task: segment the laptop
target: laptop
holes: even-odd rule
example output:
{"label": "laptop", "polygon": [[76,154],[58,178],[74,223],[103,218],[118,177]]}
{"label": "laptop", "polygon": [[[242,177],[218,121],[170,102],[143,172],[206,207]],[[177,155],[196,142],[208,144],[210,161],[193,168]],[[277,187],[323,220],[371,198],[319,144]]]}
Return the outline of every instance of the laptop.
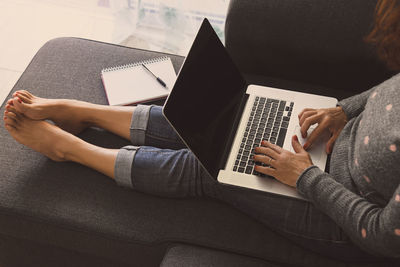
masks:
{"label": "laptop", "polygon": [[[255,147],[260,146],[261,140],[266,140],[293,152],[291,137],[296,134],[299,138],[300,142],[304,143],[300,133],[298,114],[305,108],[322,108],[335,107],[337,102],[335,98],[316,95],[250,84],[247,84],[207,19],[204,19],[163,108],[163,114],[179,136],[200,162],[210,175],[222,183],[302,199],[295,189],[284,184],[271,177],[255,172],[254,167],[256,163],[252,159]],[[313,145],[309,151],[314,164],[324,171],[327,160],[327,155],[325,151],[325,145],[329,135]],[[310,127],[309,133],[316,127]]]}

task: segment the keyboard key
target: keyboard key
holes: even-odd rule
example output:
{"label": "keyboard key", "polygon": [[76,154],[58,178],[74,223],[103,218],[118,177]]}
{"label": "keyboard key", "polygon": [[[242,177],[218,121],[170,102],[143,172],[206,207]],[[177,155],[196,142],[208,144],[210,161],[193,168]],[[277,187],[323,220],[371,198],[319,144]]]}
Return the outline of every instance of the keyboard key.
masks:
{"label": "keyboard key", "polygon": [[284,121],[283,123],[282,121],[281,127],[284,128],[288,128],[288,122]]}
{"label": "keyboard key", "polygon": [[276,139],[276,137],[271,137],[269,141],[269,142],[274,143],[275,143]]}
{"label": "keyboard key", "polygon": [[293,112],[288,112],[288,117],[290,117],[292,113]]}
{"label": "keyboard key", "polygon": [[250,166],[248,166],[245,171],[246,174],[251,174],[252,172],[252,167]]}
{"label": "keyboard key", "polygon": [[235,161],[235,165],[239,165],[239,162],[241,161],[237,160]]}
{"label": "keyboard key", "polygon": [[239,150],[240,155],[243,151],[242,147],[240,150],[239,148]]}
{"label": "keyboard key", "polygon": [[238,172],[243,173],[245,169],[243,167],[239,167],[238,170]]}
{"label": "keyboard key", "polygon": [[283,117],[283,121],[289,121],[291,119],[288,117]]}
{"label": "keyboard key", "polygon": [[233,168],[233,171],[237,171],[237,167],[236,164]]}
{"label": "keyboard key", "polygon": [[286,128],[282,128],[279,133],[277,143],[278,146],[282,147],[284,142],[285,137],[287,132],[287,129]]}
{"label": "keyboard key", "polygon": [[245,161],[241,161],[239,165],[241,167],[245,167],[246,166],[246,162]]}
{"label": "keyboard key", "polygon": [[272,132],[271,135],[272,137],[276,137],[278,134],[278,132]]}
{"label": "keyboard key", "polygon": [[291,106],[286,106],[285,111],[289,111],[290,107]]}
{"label": "keyboard key", "polygon": [[247,163],[249,166],[253,166],[254,165],[254,161],[251,159],[249,159]]}
{"label": "keyboard key", "polygon": [[279,106],[278,110],[281,111],[283,111],[286,105],[286,101],[281,101],[279,105]]}

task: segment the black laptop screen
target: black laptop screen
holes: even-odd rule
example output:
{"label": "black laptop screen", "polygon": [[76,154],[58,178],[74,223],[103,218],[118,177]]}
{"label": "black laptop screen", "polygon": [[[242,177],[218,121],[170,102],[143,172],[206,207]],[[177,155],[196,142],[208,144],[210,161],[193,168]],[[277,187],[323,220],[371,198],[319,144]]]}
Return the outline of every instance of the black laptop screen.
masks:
{"label": "black laptop screen", "polygon": [[176,82],[164,108],[164,114],[178,133],[212,176],[217,177],[221,160],[224,156],[224,151],[234,124],[236,115],[240,108],[240,103],[245,93],[246,83],[229,56],[223,45],[207,20],[204,20],[177,78]]}

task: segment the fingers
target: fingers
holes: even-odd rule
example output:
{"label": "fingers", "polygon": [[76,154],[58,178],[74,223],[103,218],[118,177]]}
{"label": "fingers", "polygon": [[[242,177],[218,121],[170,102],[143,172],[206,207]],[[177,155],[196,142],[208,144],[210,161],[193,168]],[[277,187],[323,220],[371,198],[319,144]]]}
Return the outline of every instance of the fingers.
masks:
{"label": "fingers", "polygon": [[266,167],[257,165],[256,164],[255,169],[257,172],[265,174],[271,176],[275,177],[276,175],[276,170],[273,168]]}
{"label": "fingers", "polygon": [[328,141],[326,145],[326,152],[327,154],[331,154],[333,149],[333,146],[336,140],[339,135],[340,132],[335,132]]}
{"label": "fingers", "polygon": [[312,131],[309,137],[303,147],[305,150],[309,148],[318,138],[323,132],[325,129],[324,125],[325,124],[321,123]]}
{"label": "fingers", "polygon": [[256,147],[255,149],[255,153],[260,154],[266,155],[272,158],[276,159],[278,157],[279,153],[276,152],[276,151],[269,147]]}
{"label": "fingers", "polygon": [[299,118],[299,125],[301,126],[307,118],[313,116],[317,114],[317,111],[315,110],[311,110],[309,111],[304,111],[303,115]]}
{"label": "fingers", "polygon": [[304,122],[299,126],[301,127],[300,131],[302,135],[303,138],[306,138],[307,136],[307,132],[311,125],[318,123],[320,121],[320,117],[319,115],[315,115],[310,117],[309,117],[304,120]]}
{"label": "fingers", "polygon": [[305,151],[299,141],[297,135],[294,135],[292,138],[292,146],[294,150],[296,153],[300,153],[305,152]]}
{"label": "fingers", "polygon": [[300,119],[303,115],[305,112],[315,110],[315,109],[310,108],[306,108],[304,109],[300,112],[298,116],[299,120],[300,120]]}
{"label": "fingers", "polygon": [[[254,161],[262,163],[268,166],[276,167],[275,166],[275,162],[276,162],[272,157],[265,155],[255,155],[254,157]],[[257,166],[256,164],[255,166]]]}
{"label": "fingers", "polygon": [[279,146],[271,143],[267,141],[262,141],[261,144],[262,147],[267,147],[273,150],[278,153],[281,153],[282,152],[282,148]]}

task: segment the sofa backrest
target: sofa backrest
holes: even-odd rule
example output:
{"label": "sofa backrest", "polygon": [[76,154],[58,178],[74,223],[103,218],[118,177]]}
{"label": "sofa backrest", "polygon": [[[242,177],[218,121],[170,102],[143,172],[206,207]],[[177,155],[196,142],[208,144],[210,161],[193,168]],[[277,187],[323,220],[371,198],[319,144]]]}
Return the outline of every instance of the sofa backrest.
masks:
{"label": "sofa backrest", "polygon": [[385,80],[393,75],[378,58],[372,46],[366,44],[363,40],[372,28],[374,11],[377,0],[231,0],[228,12],[225,30],[226,40],[226,47],[241,71],[247,74],[260,75],[321,86],[329,88],[355,92],[363,91]]}

